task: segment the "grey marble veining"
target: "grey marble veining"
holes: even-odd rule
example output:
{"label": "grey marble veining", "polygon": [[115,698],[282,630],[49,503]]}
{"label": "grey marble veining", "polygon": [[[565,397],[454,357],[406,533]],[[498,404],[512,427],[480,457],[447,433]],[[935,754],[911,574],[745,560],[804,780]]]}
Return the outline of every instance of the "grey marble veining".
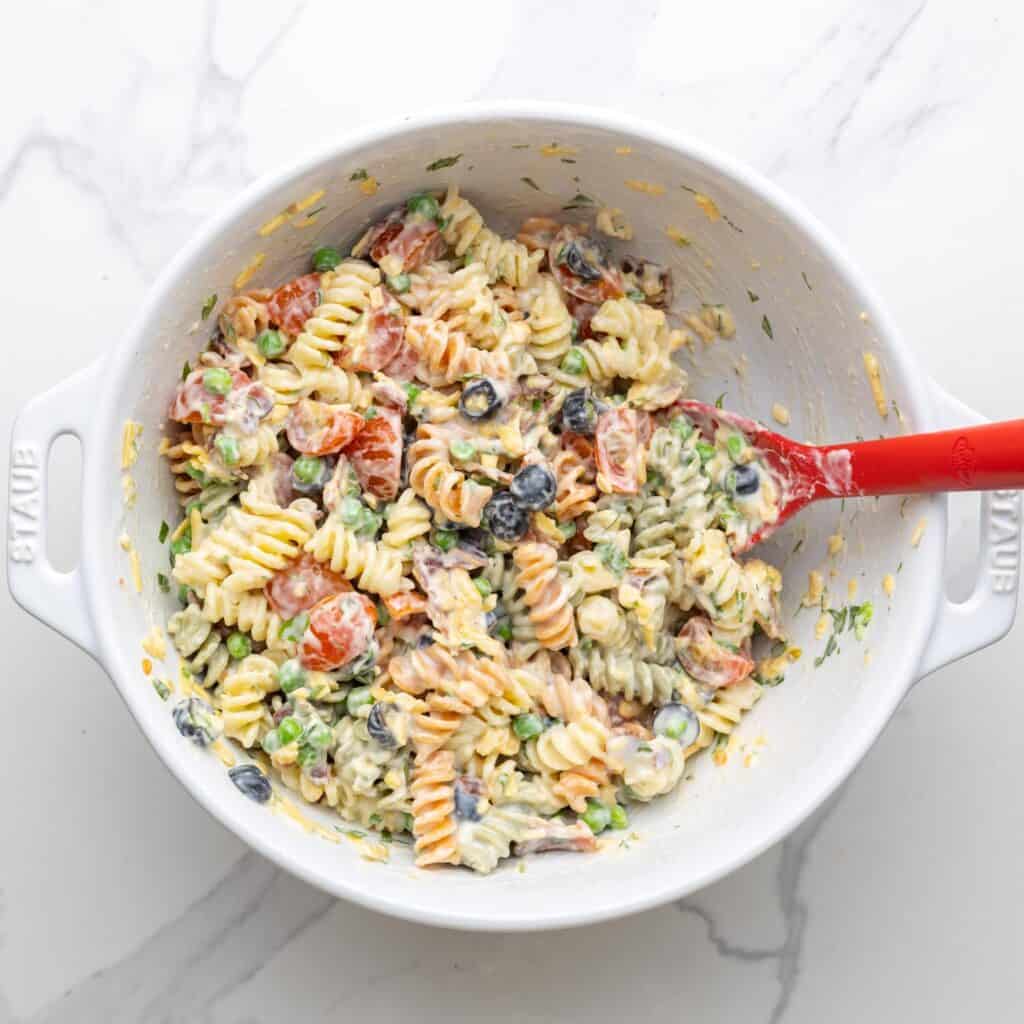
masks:
{"label": "grey marble veining", "polygon": [[[100,355],[116,338],[146,286],[194,228],[246,184],[293,154],[349,127],[463,99],[577,99],[681,127],[755,165],[803,200],[842,238],[874,280],[930,372],[966,401],[994,418],[1019,414],[1021,296],[1017,234],[1024,217],[1018,99],[1024,90],[1024,13],[998,0],[866,3],[784,0],[777,4],[566,4],[529,0],[489,12],[461,0],[436,13],[401,0],[382,8],[329,2],[35,3],[5,11],[5,60],[0,62],[0,236],[4,237],[7,372],[0,381],[0,434],[26,398]],[[0,1022],[261,1024],[289,1020],[617,1020],[639,1016],[757,1022],[1019,1020],[1024,983],[1019,967],[1024,813],[1018,792],[1021,627],[1000,645],[926,679],[911,695],[853,779],[800,830],[733,876],[674,905],[592,928],[530,936],[469,935],[404,924],[328,898],[253,854],[191,802],[147,747],[100,669],[69,645],[20,613],[0,587],[0,616],[7,658],[3,769],[4,825],[0,853]],[[960,504],[953,524],[954,564],[967,567],[971,508]]]}

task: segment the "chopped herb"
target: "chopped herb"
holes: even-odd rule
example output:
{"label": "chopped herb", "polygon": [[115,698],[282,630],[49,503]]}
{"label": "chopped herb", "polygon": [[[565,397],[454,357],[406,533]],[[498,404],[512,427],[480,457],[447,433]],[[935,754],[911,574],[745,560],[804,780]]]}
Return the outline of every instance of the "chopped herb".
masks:
{"label": "chopped herb", "polygon": [[904,562],[900,561],[897,567],[896,572],[898,575],[901,571],[903,567],[903,563]]}
{"label": "chopped herb", "polygon": [[409,405],[415,403],[418,396],[422,393],[422,389],[416,385],[411,383],[408,383],[404,385]]}
{"label": "chopped herb", "polygon": [[626,297],[635,302],[643,303],[646,299],[645,293],[638,289],[632,289],[627,292]]}
{"label": "chopped herb", "polygon": [[160,590],[164,593],[169,593],[170,589],[170,585],[168,577],[163,573],[157,573],[157,582]]}
{"label": "chopped herb", "polygon": [[338,831],[352,839],[362,839],[366,837],[367,833],[363,831],[346,829],[336,826],[335,827]]}
{"label": "chopped herb", "polygon": [[463,154],[460,153],[453,156],[446,157],[437,159],[426,166],[426,171],[431,172],[449,168],[457,164]]}
{"label": "chopped herb", "polygon": [[531,148],[529,144],[514,144],[510,147],[515,150],[522,150]]}
{"label": "chopped herb", "polygon": [[217,303],[217,294],[213,292],[205,301],[201,310],[201,319],[205,321],[207,319]]}
{"label": "chopped herb", "polygon": [[809,281],[805,272],[801,270],[801,275],[804,283],[809,290],[814,291]]}
{"label": "chopped herb", "polygon": [[722,410],[726,393],[722,392],[716,399],[714,403],[715,407]]}
{"label": "chopped herb", "polygon": [[852,617],[851,622],[855,635],[858,641],[863,640],[864,634],[873,617],[873,605],[869,600],[858,606],[851,606]]}
{"label": "chopped herb", "polygon": [[629,565],[629,558],[613,543],[606,542],[596,545],[595,550],[604,565],[617,576],[622,577]]}
{"label": "chopped herb", "polygon": [[360,168],[351,173],[349,180],[352,181],[363,181],[368,178],[368,174],[365,168]]}
{"label": "chopped herb", "polygon": [[759,296],[748,288],[747,292],[749,299],[751,303],[757,303],[759,300]]}
{"label": "chopped herb", "polygon": [[761,325],[764,332],[770,339],[774,338],[772,325],[766,314],[762,318]]}
{"label": "chopped herb", "polygon": [[574,159],[562,157],[560,162],[567,164],[575,164],[576,160]]}
{"label": "chopped herb", "polygon": [[310,211],[307,215],[306,219],[311,220],[326,209],[326,205],[322,205]]}
{"label": "chopped herb", "polygon": [[533,179],[524,175],[520,180],[527,185],[537,191],[541,191],[539,187]]}
{"label": "chopped herb", "polygon": [[383,820],[380,814],[374,813],[369,816],[368,820],[368,824],[374,827],[381,825]]}
{"label": "chopped herb", "polygon": [[186,360],[183,365],[181,373],[181,380],[185,381],[191,372],[191,368],[190,363]]}
{"label": "chopped herb", "polygon": [[531,403],[531,408],[534,413],[541,411],[543,405],[543,401],[539,398],[534,398]]}
{"label": "chopped herb", "polygon": [[832,609],[827,610],[832,617],[833,621],[833,632],[839,634],[846,628],[848,615],[850,608],[844,607],[838,610]]}
{"label": "chopped herb", "polygon": [[899,508],[899,512],[900,518],[905,518],[905,511],[907,505],[912,498],[908,495],[901,500]]}
{"label": "chopped herb", "polygon": [[152,684],[154,689],[160,698],[162,700],[166,701],[170,695],[170,689],[164,681],[160,679],[154,679]]}
{"label": "chopped herb", "polygon": [[831,633],[825,649],[822,655],[815,659],[814,664],[815,668],[820,667],[826,659],[839,650],[835,633]]}
{"label": "chopped herb", "polygon": [[898,419],[902,419],[902,415],[899,407],[895,399],[892,399],[892,408],[894,413]]}
{"label": "chopped herb", "polygon": [[582,207],[595,205],[595,200],[583,193],[577,193],[567,204],[563,206],[562,210],[572,210]]}
{"label": "chopped herb", "polygon": [[158,534],[158,539],[161,544],[166,542],[169,532],[169,524],[165,521],[161,521],[161,522]]}

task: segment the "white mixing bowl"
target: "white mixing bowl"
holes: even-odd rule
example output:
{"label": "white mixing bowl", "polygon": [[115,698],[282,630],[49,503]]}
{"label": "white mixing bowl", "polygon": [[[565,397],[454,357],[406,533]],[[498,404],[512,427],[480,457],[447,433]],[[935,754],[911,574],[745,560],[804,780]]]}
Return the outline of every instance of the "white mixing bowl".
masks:
{"label": "white mixing bowl", "polygon": [[[786,620],[805,655],[743,722],[736,750],[723,767],[698,757],[678,792],[632,814],[637,838],[593,856],[548,853],[482,878],[462,870],[417,871],[406,848],[395,845],[390,864],[368,863],[352,842],[329,843],[240,795],[217,758],[184,741],[141,668],[141,639],[175,604],[156,587],[156,572],[168,570],[166,549],[157,539],[158,524],[177,511],[171,481],[156,451],[168,403],[184,360],[195,356],[210,326],[196,324],[207,295],[230,296],[233,280],[258,252],[266,255],[250,286],[271,285],[305,271],[314,246],[350,244],[368,223],[414,191],[457,183],[500,230],[511,230],[528,213],[581,216],[561,211],[579,193],[627,212],[636,236],[625,250],[669,264],[675,271],[678,308],[725,302],[736,314],[737,338],[697,349],[691,371],[692,393],[768,421],[774,401],[792,410],[791,436],[818,441],[943,428],[980,419],[927,379],[868,285],[821,226],[760,176],[682,136],[593,110],[522,104],[464,108],[351,135],[252,187],[211,222],[166,269],[111,356],[26,405],[14,425],[8,565],[11,592],[22,606],[88,651],[106,668],[157,753],[203,806],[262,854],[322,889],[399,917],[466,929],[536,929],[581,924],[633,912],[691,892],[740,866],[788,833],[825,800],[857,764],[917,678],[1004,635],[1016,609],[1018,541],[1017,494],[999,494],[983,504],[983,533],[976,589],[967,604],[953,605],[943,596],[947,501],[942,497],[879,501],[847,502],[841,517],[847,545],[837,577],[828,578],[827,539],[841,521],[838,503],[805,512],[770,544],[766,556],[784,565]],[[50,444],[64,432],[80,438],[84,460],[81,564],[75,572],[58,575],[45,559],[45,465]],[[858,600],[874,600],[875,618],[862,644],[846,632],[839,651],[815,669],[825,641],[814,637],[815,610],[793,618],[811,568],[824,567],[836,606],[846,601],[848,579],[858,578]],[[132,472],[140,492],[134,509],[122,505],[121,430],[128,417],[144,424],[142,452]],[[878,355],[888,396],[903,414],[879,418],[862,368],[865,350]],[[314,225],[299,228],[295,214],[269,235],[258,231],[293,202],[323,189]],[[139,550],[144,595],[137,597],[120,537],[126,530]],[[362,167],[380,184],[377,193],[351,176]],[[909,538],[922,517],[928,525],[916,550]],[[898,580],[891,600],[881,587],[888,572]],[[176,678],[173,654],[155,673]],[[458,155],[452,166],[428,170],[433,161]]]}

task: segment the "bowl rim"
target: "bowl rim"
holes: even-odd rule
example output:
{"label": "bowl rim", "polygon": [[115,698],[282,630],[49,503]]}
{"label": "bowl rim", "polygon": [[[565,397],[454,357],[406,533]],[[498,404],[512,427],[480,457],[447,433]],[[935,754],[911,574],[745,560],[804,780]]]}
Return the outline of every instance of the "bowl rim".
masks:
{"label": "bowl rim", "polygon": [[[928,515],[934,524],[921,546],[938,584],[921,597],[900,659],[888,667],[892,681],[887,698],[863,715],[859,730],[833,758],[833,770],[795,786],[783,812],[753,840],[740,843],[736,851],[699,875],[682,880],[648,881],[585,905],[496,917],[487,907],[485,890],[477,914],[447,908],[441,900],[414,905],[389,897],[387,887],[362,888],[348,879],[343,869],[332,875],[321,872],[285,848],[269,830],[256,827],[240,807],[231,806],[199,782],[169,730],[155,728],[141,707],[142,689],[121,684],[133,671],[115,637],[104,586],[93,566],[102,565],[100,531],[84,528],[81,565],[101,661],[152,747],[198,804],[255,850],[315,887],[387,915],[424,924],[474,931],[532,931],[579,926],[631,915],[683,897],[732,873],[789,835],[828,800],[861,761],[910,688],[938,610],[945,557],[946,501],[933,498]],[[508,121],[563,122],[615,133],[676,151],[701,163],[759,197],[816,244],[829,269],[864,301],[887,361],[897,365],[915,419],[926,429],[935,416],[926,376],[912,356],[873,287],[829,231],[797,201],[749,166],[691,137],[653,122],[575,104],[511,100],[444,106],[363,127],[298,156],[279,169],[256,180],[200,226],[153,283],[123,336],[106,361],[106,393],[122,393],[130,383],[136,343],[183,273],[215,237],[265,195],[343,155],[403,133],[462,124],[483,124]],[[83,525],[101,513],[106,488],[101,474],[84,472],[82,496]],[[120,428],[114,403],[100,400],[92,429],[97,436]]]}

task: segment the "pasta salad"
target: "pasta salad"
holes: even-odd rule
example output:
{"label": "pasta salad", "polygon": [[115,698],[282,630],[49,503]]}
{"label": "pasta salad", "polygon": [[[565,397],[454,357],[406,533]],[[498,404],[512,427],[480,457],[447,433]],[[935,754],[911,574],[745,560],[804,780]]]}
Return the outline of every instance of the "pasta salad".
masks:
{"label": "pasta salad", "polygon": [[[533,216],[513,239],[491,232],[474,206],[453,187],[446,195],[418,194],[370,228],[346,255],[330,247],[314,252],[311,271],[278,287],[238,293],[222,306],[209,344],[176,386],[162,445],[185,513],[169,536],[178,600],[167,629],[198,692],[173,710],[180,732],[203,746],[222,733],[253,753],[253,762],[231,770],[239,789],[260,802],[271,798],[271,779],[353,822],[414,841],[417,865],[459,864],[488,873],[505,857],[546,850],[593,851],[601,831],[627,827],[629,804],[650,801],[677,788],[688,758],[724,739],[779,675],[781,657],[754,659],[754,633],[780,643],[780,572],[757,558],[735,558],[752,531],[778,514],[778,491],[770,471],[743,436],[720,428],[710,435],[680,411],[688,377],[672,355],[693,338],[669,319],[673,285],[667,269],[633,256],[615,260],[589,226]],[[696,315],[706,330],[723,321],[713,308]],[[618,217],[598,216],[598,229],[614,235]]]}

